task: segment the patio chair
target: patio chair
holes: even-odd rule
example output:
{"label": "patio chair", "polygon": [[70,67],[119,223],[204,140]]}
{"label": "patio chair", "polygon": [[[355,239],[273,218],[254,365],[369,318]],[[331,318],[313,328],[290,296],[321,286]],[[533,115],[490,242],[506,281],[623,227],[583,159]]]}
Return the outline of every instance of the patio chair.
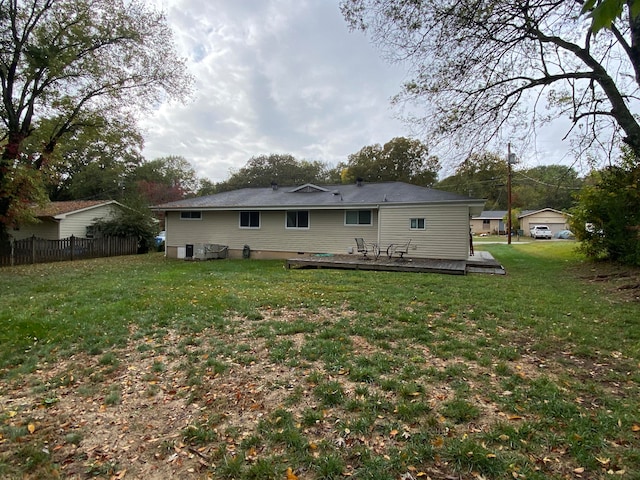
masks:
{"label": "patio chair", "polygon": [[375,258],[377,259],[380,253],[378,245],[375,243],[366,243],[362,237],[356,237],[355,239],[357,246],[357,252],[363,254],[363,258],[369,258],[368,255],[369,251],[373,252]]}
{"label": "patio chair", "polygon": [[399,256],[402,260],[404,253],[408,253],[409,247],[411,243],[411,238],[406,243],[398,244],[391,244],[387,249],[387,255],[390,260],[394,254]]}

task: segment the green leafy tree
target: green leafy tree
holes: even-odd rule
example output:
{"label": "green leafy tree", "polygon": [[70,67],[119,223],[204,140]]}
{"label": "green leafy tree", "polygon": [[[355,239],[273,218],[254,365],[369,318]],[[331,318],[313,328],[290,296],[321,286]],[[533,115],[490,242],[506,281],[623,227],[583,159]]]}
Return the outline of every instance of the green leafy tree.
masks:
{"label": "green leafy tree", "polygon": [[294,156],[287,154],[271,154],[252,157],[245,166],[232,174],[229,179],[216,185],[218,192],[250,187],[266,187],[275,182],[280,185],[297,185],[307,183],[326,183],[328,177],[326,165],[321,162],[315,161],[297,160]]}
{"label": "green leafy tree", "polygon": [[[125,193],[123,184],[127,176],[145,160],[142,155],[143,139],[132,119],[108,118],[94,118],[90,124],[77,127],[61,138],[46,164],[41,167],[50,201],[82,199],[107,199],[122,200]],[[50,120],[39,121],[33,134],[26,139],[23,145],[23,152],[27,155],[38,155],[39,149],[51,130],[55,127]]]}
{"label": "green leafy tree", "polygon": [[608,167],[592,175],[592,183],[584,187],[578,196],[578,204],[572,211],[573,216],[570,221],[570,226],[577,239],[581,241],[581,249],[588,256],[595,259],[603,258],[632,265],[640,265],[640,161],[628,150],[620,165]]}
{"label": "green leafy tree", "polygon": [[[640,124],[633,110],[635,93],[640,85],[640,21],[634,13],[629,15],[628,2],[622,2],[620,17],[614,12],[609,28],[594,35],[591,24],[582,13],[582,2],[559,0],[480,1],[476,0],[341,0],[341,9],[350,27],[365,31],[391,60],[402,60],[411,70],[411,77],[396,100],[414,103],[425,112],[416,122],[431,139],[479,147],[515,127],[520,131],[529,131],[522,125],[536,126],[557,118],[570,119],[573,125],[570,131],[585,149],[608,142],[602,133],[604,127],[613,133],[613,144],[621,138],[640,156]],[[615,0],[595,1],[587,4],[605,6]]]}
{"label": "green leafy tree", "polygon": [[428,147],[418,140],[397,136],[382,146],[378,144],[363,147],[359,152],[349,155],[347,164],[343,166],[342,179],[344,183],[353,183],[358,177],[371,182],[394,181],[401,181],[429,187],[436,181],[440,164],[438,158],[429,155]]}
{"label": "green leafy tree", "polygon": [[147,205],[154,205],[178,200],[194,196],[198,190],[200,184],[195,171],[191,165],[183,156],[168,156],[142,163],[136,167],[127,178],[126,187],[129,191],[128,196],[138,197]]}
{"label": "green leafy tree", "polygon": [[440,189],[476,198],[482,198],[487,200],[485,208],[489,210],[507,209],[507,182],[508,170],[506,159],[495,153],[489,152],[484,152],[470,155],[460,164],[453,175],[444,179],[435,186]]}
{"label": "green leafy tree", "polygon": [[561,165],[546,165],[528,169],[516,170],[513,175],[512,188],[513,196],[516,200],[516,204],[524,208],[531,209],[553,208],[559,210],[567,210],[575,205],[575,196],[582,186],[583,182],[574,168]]}
{"label": "green leafy tree", "polygon": [[[176,53],[170,29],[163,14],[149,8],[139,0],[0,0],[0,81],[2,88],[2,101],[0,105],[2,152],[0,156],[0,240],[6,239],[6,226],[14,221],[18,210],[34,200],[31,191],[19,191],[16,187],[20,170],[40,171],[54,160],[53,154],[62,139],[79,128],[94,124],[95,119],[120,118],[136,114],[167,98],[182,98],[192,84],[183,61]],[[46,124],[47,129],[38,152],[24,152],[25,140]]]}

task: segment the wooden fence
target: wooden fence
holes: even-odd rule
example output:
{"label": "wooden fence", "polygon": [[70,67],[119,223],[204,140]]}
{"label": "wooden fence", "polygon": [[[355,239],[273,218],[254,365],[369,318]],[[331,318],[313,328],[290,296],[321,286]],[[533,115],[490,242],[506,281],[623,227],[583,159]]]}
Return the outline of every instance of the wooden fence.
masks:
{"label": "wooden fence", "polygon": [[72,237],[59,240],[50,240],[33,237],[12,241],[7,252],[0,247],[0,267],[6,266],[79,260],[83,259],[137,254],[138,250],[138,239],[134,237],[106,237],[91,239]]}

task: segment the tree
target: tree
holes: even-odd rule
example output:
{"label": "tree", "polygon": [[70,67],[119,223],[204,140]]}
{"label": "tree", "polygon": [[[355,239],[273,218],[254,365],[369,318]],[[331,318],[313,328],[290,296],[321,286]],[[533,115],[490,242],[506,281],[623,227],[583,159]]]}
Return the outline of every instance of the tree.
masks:
{"label": "tree", "polygon": [[603,258],[632,265],[640,265],[640,188],[640,163],[637,157],[627,150],[620,165],[610,166],[592,175],[595,182],[584,187],[578,196],[578,204],[572,211],[573,215],[570,221],[570,226],[577,239],[581,241],[581,249],[588,256],[595,259]]}
{"label": "tree", "polygon": [[274,182],[280,185],[297,185],[307,183],[326,183],[327,177],[327,167],[321,162],[315,161],[297,160],[294,156],[287,154],[271,154],[252,157],[246,165],[231,175],[229,179],[217,185],[217,191],[219,192],[248,187],[264,187],[269,186]]}
{"label": "tree", "polygon": [[125,188],[130,191],[129,195],[139,196],[146,205],[154,205],[183,199],[195,195],[199,186],[199,181],[193,168],[187,160],[180,156],[167,156],[143,163],[134,169],[128,177]]}
{"label": "tree", "polygon": [[[176,53],[171,33],[163,14],[148,8],[139,0],[0,0],[0,82],[2,86],[2,103],[0,107],[3,129],[0,134],[3,140],[0,161],[0,237],[6,238],[6,226],[13,221],[17,205],[28,203],[33,199],[21,192],[16,194],[17,169],[40,171],[52,160],[56,147],[64,136],[93,123],[96,118],[126,118],[154,105],[166,97],[180,98],[187,92],[191,82],[183,61]],[[50,126],[38,152],[23,153],[24,141],[46,122]]]}
{"label": "tree", "polygon": [[343,182],[352,183],[359,177],[371,182],[392,181],[401,181],[429,187],[436,181],[440,165],[437,157],[429,156],[428,147],[418,140],[397,136],[382,146],[378,144],[363,147],[359,152],[349,155],[347,163],[344,167]]}
{"label": "tree", "polygon": [[582,186],[583,182],[574,168],[561,165],[544,165],[537,167],[515,171],[513,175],[512,189],[516,204],[524,208],[531,209],[553,208],[559,210],[567,210],[575,205],[575,196]]}
{"label": "tree", "polygon": [[446,178],[437,184],[437,188],[472,197],[486,199],[486,210],[507,209],[507,180],[508,170],[506,159],[495,153],[489,152],[470,154],[457,168],[454,175]]}
{"label": "tree", "polygon": [[[640,83],[640,18],[623,6],[620,19],[614,13],[610,28],[594,35],[591,22],[581,14],[582,2],[559,0],[441,0],[342,0],[341,9],[350,26],[366,31],[391,59],[406,62],[414,78],[407,83],[398,98],[424,106],[425,115],[417,121],[435,139],[456,140],[467,145],[483,145],[510,126],[528,124],[533,128],[538,124],[558,117],[569,118],[573,125],[571,132],[583,140],[583,147],[610,144],[621,136],[636,155],[640,155],[640,125],[633,113],[634,94]],[[609,143],[605,137],[607,131],[613,132]]]}
{"label": "tree", "polygon": [[[142,155],[143,139],[132,119],[125,122],[118,119],[94,118],[90,125],[77,128],[60,139],[48,163],[41,168],[50,200],[55,201],[81,199],[108,199],[121,200],[125,192],[123,186],[125,179],[144,159]],[[53,127],[47,120],[38,123],[36,130],[23,144],[23,154],[28,157],[36,154]]]}

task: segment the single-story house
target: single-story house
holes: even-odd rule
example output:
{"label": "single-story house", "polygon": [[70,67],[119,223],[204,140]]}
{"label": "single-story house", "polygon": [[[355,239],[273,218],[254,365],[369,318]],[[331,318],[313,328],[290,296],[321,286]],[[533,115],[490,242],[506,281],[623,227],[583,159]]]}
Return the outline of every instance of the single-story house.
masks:
{"label": "single-story house", "polygon": [[535,210],[524,211],[518,216],[521,228],[526,236],[528,235],[531,228],[536,225],[547,225],[554,235],[563,230],[569,229],[568,220],[570,215],[561,211],[550,208],[545,208],[540,210]]}
{"label": "single-story house", "polygon": [[[538,210],[523,210],[518,216],[520,227],[524,235],[528,235],[531,227],[541,224],[546,225],[551,229],[553,234],[555,234],[562,230],[568,229],[568,220],[569,214],[550,208],[545,208]],[[504,220],[507,215],[507,210],[493,210],[489,211],[483,211],[478,215],[473,217],[470,222],[471,231],[475,235],[486,233],[489,234],[506,234],[507,226]]]}
{"label": "single-story house", "polygon": [[320,185],[309,184],[285,187],[247,188],[152,206],[153,211],[165,213],[166,236],[165,253],[168,257],[181,258],[185,256],[188,245],[211,244],[228,246],[228,256],[239,258],[249,251],[252,258],[287,258],[303,254],[357,254],[355,238],[360,236],[367,242],[377,244],[383,253],[390,244],[404,243],[411,239],[409,257],[465,260],[469,254],[469,219],[482,211],[485,201],[451,193],[400,182],[370,183],[359,182],[351,185]]}
{"label": "single-story house", "polygon": [[36,208],[34,215],[39,222],[22,225],[9,231],[10,235],[16,240],[27,238],[34,236],[49,240],[58,240],[74,236],[80,238],[92,238],[96,232],[94,226],[97,220],[107,220],[113,218],[118,210],[123,205],[113,200],[100,200],[96,201],[71,201],[51,202],[44,206]]}
{"label": "single-story house", "polygon": [[470,222],[471,233],[475,235],[486,234],[502,234],[506,232],[507,228],[506,224],[503,219],[507,216],[507,210],[490,210],[488,211],[482,211],[478,216],[473,216]]}

